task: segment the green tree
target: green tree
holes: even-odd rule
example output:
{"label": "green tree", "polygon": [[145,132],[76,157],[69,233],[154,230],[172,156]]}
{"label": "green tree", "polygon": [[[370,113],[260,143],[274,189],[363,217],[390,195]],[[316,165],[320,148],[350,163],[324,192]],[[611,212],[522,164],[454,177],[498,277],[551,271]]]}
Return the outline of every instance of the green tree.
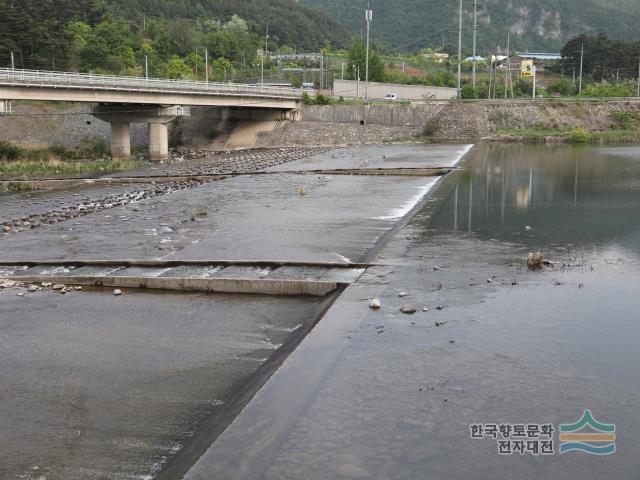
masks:
{"label": "green tree", "polygon": [[163,77],[166,78],[178,80],[184,80],[192,78],[192,72],[191,68],[185,61],[185,60],[177,56],[172,56],[169,60],[164,67],[163,73]]}
{"label": "green tree", "polygon": [[[366,61],[366,47],[364,43],[360,41],[357,41],[352,44],[348,52],[348,74],[350,79],[355,79],[356,75],[354,73],[359,67],[360,77],[361,80],[365,79]],[[372,50],[369,50],[369,81],[383,81],[384,77],[384,64],[379,55]]]}
{"label": "green tree", "polygon": [[95,26],[87,36],[85,45],[81,52],[80,56],[81,68],[85,70],[93,70],[116,73],[117,74],[125,73],[134,67],[135,63],[134,51],[129,44],[130,33],[130,29],[128,24],[122,20],[112,22],[102,22]]}

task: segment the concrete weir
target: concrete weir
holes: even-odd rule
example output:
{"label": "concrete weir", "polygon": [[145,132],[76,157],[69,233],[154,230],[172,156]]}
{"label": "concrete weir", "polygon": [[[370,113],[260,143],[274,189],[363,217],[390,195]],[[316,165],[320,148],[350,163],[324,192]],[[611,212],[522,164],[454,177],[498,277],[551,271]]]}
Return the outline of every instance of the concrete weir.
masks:
{"label": "concrete weir", "polygon": [[278,295],[305,295],[322,297],[342,286],[350,284],[364,272],[363,266],[353,266],[337,264],[292,264],[268,262],[262,263],[194,262],[82,262],[78,263],[56,263],[8,264],[0,265],[0,278],[29,283],[58,283],[67,285],[157,289],[161,290]]}

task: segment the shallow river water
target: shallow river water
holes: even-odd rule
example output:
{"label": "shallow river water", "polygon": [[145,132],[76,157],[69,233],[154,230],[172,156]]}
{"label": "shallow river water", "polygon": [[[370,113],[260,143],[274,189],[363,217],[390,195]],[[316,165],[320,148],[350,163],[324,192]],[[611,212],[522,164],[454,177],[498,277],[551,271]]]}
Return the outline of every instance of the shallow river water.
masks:
{"label": "shallow river water", "polygon": [[[636,345],[640,334],[640,147],[631,146],[602,147],[479,145],[467,156],[461,169],[438,186],[423,209],[382,249],[373,266],[342,296],[287,362],[189,473],[187,478],[286,479],[324,480],[329,478],[422,479],[492,479],[587,478],[638,479],[639,459],[640,350]],[[597,447],[615,445],[614,455],[598,456],[579,451],[561,452],[560,426],[578,422],[587,409],[601,423],[615,426],[615,439],[590,443]],[[552,440],[552,454],[535,454],[535,443],[524,445],[531,450],[521,453],[517,443],[501,444],[512,451],[500,455],[500,443],[523,439],[483,433],[483,438],[471,438],[471,425],[525,425],[526,440]],[[537,272],[528,271],[521,259],[538,248],[552,264]],[[380,296],[382,309],[370,312],[365,299]],[[552,425],[551,439],[534,434],[544,425]],[[406,304],[419,310],[412,316],[398,312]],[[253,427],[268,411],[270,418]]]}

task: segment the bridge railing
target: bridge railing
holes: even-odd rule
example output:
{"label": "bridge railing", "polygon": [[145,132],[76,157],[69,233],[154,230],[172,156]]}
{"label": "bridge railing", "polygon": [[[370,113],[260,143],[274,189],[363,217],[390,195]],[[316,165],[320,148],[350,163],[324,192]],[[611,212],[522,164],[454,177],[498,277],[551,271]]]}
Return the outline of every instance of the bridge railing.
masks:
{"label": "bridge railing", "polygon": [[6,68],[0,68],[0,85],[39,88],[91,89],[96,90],[145,92],[154,93],[171,93],[205,95],[224,95],[299,99],[301,95],[301,90],[283,87],[276,87],[260,84],[246,84],[177,80],[108,75],[101,75],[82,73],[14,69]]}

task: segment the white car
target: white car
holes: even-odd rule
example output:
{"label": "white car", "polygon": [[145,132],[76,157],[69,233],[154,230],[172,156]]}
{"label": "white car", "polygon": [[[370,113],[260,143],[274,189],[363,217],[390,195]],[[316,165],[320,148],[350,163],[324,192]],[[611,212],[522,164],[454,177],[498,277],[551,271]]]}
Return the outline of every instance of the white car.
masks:
{"label": "white car", "polygon": [[398,99],[398,98],[397,94],[394,93],[390,93],[385,95],[384,100],[390,101],[394,101]]}

